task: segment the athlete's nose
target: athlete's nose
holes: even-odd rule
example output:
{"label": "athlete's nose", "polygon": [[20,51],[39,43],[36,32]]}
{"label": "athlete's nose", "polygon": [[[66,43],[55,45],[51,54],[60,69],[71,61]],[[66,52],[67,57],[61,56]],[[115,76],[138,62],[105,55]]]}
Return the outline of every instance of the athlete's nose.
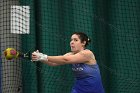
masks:
{"label": "athlete's nose", "polygon": [[74,41],[73,39],[70,43],[71,47],[72,46],[74,45]]}

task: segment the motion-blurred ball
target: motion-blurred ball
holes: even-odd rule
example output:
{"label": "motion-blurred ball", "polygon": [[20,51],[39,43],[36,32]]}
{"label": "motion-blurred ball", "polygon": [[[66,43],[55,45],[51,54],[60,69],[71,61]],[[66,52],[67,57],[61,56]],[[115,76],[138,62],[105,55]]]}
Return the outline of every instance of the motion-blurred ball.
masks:
{"label": "motion-blurred ball", "polygon": [[18,52],[13,48],[7,48],[4,52],[5,57],[7,60],[11,60],[12,59],[17,58]]}

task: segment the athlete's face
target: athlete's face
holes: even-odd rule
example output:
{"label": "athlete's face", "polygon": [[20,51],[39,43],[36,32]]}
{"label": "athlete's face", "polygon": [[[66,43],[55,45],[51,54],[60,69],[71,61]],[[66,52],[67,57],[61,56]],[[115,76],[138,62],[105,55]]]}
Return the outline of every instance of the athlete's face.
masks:
{"label": "athlete's face", "polygon": [[70,48],[71,46],[71,51],[75,53],[76,53],[84,49],[85,45],[85,42],[81,42],[81,41],[78,35],[74,34],[71,36]]}

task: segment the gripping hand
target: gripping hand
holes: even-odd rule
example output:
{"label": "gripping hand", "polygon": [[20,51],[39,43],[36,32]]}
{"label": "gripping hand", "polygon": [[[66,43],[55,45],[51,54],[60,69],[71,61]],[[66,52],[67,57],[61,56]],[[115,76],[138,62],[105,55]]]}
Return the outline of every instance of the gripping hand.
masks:
{"label": "gripping hand", "polygon": [[48,56],[46,54],[40,53],[38,50],[32,53],[32,61],[48,61],[48,57],[47,59]]}

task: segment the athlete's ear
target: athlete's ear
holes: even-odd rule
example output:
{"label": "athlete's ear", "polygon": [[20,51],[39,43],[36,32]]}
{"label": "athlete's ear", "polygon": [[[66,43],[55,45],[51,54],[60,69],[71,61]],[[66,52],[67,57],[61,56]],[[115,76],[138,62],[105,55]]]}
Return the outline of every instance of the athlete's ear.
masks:
{"label": "athlete's ear", "polygon": [[82,45],[85,46],[86,42],[85,40],[84,42],[83,40]]}

